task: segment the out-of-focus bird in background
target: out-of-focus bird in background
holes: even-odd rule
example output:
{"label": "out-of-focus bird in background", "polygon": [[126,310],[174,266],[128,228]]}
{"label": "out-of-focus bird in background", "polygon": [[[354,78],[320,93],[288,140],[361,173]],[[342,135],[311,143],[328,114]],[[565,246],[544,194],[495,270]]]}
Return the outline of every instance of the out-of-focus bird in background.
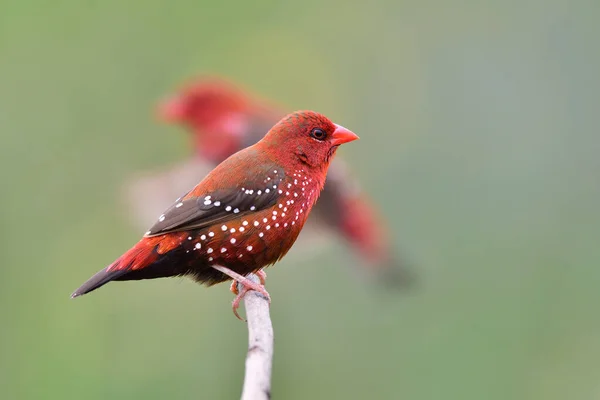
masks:
{"label": "out-of-focus bird in background", "polygon": [[[179,92],[170,96],[158,105],[158,117],[164,121],[184,126],[192,136],[195,156],[170,171],[137,179],[135,183],[128,184],[129,198],[137,205],[137,199],[150,197],[145,193],[160,191],[153,203],[147,203],[137,212],[144,223],[153,218],[172,200],[174,191],[188,187],[211,167],[219,163],[235,152],[259,141],[273,124],[285,113],[282,108],[222,78],[202,77],[187,83]],[[322,195],[316,205],[308,226],[313,233],[301,235],[301,242],[310,241],[305,237],[322,237],[325,232],[333,232],[346,239],[346,243],[359,255],[358,270],[392,285],[406,286],[414,280],[413,272],[392,254],[390,233],[372,200],[364,193],[344,162],[338,157],[332,163]]]}
{"label": "out-of-focus bird in background", "polygon": [[73,293],[72,297],[83,295],[113,280],[135,280],[177,276],[188,276],[201,283],[211,285],[233,279],[245,287],[232,304],[237,317],[237,307],[246,290],[251,289],[259,291],[269,297],[263,286],[244,277],[281,259],[293,245],[324,186],[329,165],[338,147],[342,144],[358,139],[357,135],[343,127],[333,123],[323,115],[310,111],[300,111],[284,117],[257,143],[234,154],[222,162],[189,192],[180,198],[160,216],[158,220],[138,243],[114,262],[96,274]]}

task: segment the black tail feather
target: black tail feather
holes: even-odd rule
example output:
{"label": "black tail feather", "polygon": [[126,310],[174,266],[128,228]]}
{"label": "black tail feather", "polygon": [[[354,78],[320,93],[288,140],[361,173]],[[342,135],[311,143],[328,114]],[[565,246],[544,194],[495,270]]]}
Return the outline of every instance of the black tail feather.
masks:
{"label": "black tail feather", "polygon": [[413,267],[402,263],[394,262],[384,270],[379,277],[384,284],[390,288],[402,290],[410,290],[419,284],[419,278]]}
{"label": "black tail feather", "polygon": [[[133,270],[129,268],[122,268],[118,260],[108,267],[98,272],[89,279],[70,296],[74,298],[90,292],[102,286],[111,281],[124,281],[152,279],[186,275],[190,273],[190,268],[186,266],[184,262],[173,261],[168,257],[161,257],[159,260],[139,269]],[[208,274],[196,274],[199,281],[207,283],[210,281],[216,283],[228,279],[225,275],[205,265],[201,270]],[[107,271],[107,269],[116,265],[121,268],[111,271]]]}
{"label": "black tail feather", "polygon": [[100,287],[113,280],[117,279],[128,272],[127,270],[118,270],[110,272],[107,272],[107,267],[94,275],[89,279],[74,292],[72,293],[71,298],[74,298],[83,295],[92,291]]}

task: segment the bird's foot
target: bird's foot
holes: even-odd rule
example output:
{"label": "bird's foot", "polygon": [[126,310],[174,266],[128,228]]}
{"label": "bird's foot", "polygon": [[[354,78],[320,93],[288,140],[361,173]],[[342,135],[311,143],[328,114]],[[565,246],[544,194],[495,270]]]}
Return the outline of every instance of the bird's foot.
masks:
{"label": "bird's foot", "polygon": [[[261,269],[254,273],[259,279],[260,283],[263,287],[263,289],[266,282],[267,275],[265,271]],[[238,282],[233,276],[229,275],[230,276],[234,279],[230,286],[230,290],[233,294],[238,295],[239,295],[238,284],[243,282]],[[237,276],[239,274],[233,273]],[[243,277],[243,279],[248,279],[244,277]],[[270,297],[268,296],[264,295],[268,298]]]}
{"label": "bird's foot", "polygon": [[[266,275],[261,269],[255,273],[258,277],[261,283],[257,283],[225,267],[217,265],[213,265],[212,267],[225,274],[233,279],[230,289],[232,293],[236,294],[236,298],[232,301],[232,309],[235,316],[242,321],[247,321],[241,318],[237,310],[241,301],[249,290],[253,290],[262,294],[270,304],[271,299],[269,294],[264,287]],[[242,285],[241,290],[238,290],[238,284]]]}
{"label": "bird's foot", "polygon": [[[239,316],[237,310],[241,301],[244,297],[247,292],[251,290],[254,290],[264,295],[270,303],[270,296],[264,287],[267,275],[262,269],[255,272],[260,281],[260,285],[249,279],[243,278],[247,280],[241,282],[234,279],[230,287],[230,291],[236,295],[236,296],[232,303],[232,307],[234,314],[237,318],[241,320],[246,321]],[[238,284],[242,285],[241,292],[238,288]],[[250,281],[250,284],[246,283]]]}
{"label": "bird's foot", "polygon": [[259,270],[254,273],[256,274],[259,279],[261,284],[264,286],[266,281],[267,276],[266,272],[262,269]]}

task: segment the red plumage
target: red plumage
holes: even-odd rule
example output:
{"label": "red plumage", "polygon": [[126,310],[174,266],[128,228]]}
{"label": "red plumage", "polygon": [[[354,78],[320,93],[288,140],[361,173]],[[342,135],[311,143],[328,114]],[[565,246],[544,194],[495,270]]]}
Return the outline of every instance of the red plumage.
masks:
{"label": "red plumage", "polygon": [[219,266],[244,276],[274,263],[284,256],[294,243],[323,187],[330,161],[339,145],[357,139],[356,135],[341,126],[334,124],[322,115],[311,111],[303,111],[288,115],[273,127],[262,140],[224,160],[194,188],[175,202],[159,219],[139,242],[110,265],[96,274],[73,293],[73,297],[87,293],[113,280],[133,280],[175,276],[189,276],[199,282],[210,285],[231,279],[232,276],[213,266]]}
{"label": "red plumage", "polygon": [[[216,164],[226,158],[232,153],[261,139],[266,126],[273,124],[284,112],[278,107],[224,80],[212,78],[205,78],[190,83],[181,92],[162,103],[159,110],[160,116],[165,120],[182,124],[190,130],[193,136],[196,154],[203,159]],[[308,221],[313,223],[323,222],[345,238],[367,263],[362,264],[369,269],[383,274],[389,283],[391,277],[397,283],[406,284],[411,275],[405,267],[397,265],[391,253],[388,230],[372,202],[354,179],[343,161],[337,158],[332,164],[323,193],[315,207],[315,215]]]}

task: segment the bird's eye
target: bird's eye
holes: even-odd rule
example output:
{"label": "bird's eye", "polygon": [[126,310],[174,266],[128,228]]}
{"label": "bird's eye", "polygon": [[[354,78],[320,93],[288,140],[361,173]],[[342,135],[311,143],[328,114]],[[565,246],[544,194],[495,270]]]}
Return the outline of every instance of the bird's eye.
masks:
{"label": "bird's eye", "polygon": [[320,141],[323,141],[326,137],[326,133],[322,129],[316,128],[311,131],[310,136]]}

